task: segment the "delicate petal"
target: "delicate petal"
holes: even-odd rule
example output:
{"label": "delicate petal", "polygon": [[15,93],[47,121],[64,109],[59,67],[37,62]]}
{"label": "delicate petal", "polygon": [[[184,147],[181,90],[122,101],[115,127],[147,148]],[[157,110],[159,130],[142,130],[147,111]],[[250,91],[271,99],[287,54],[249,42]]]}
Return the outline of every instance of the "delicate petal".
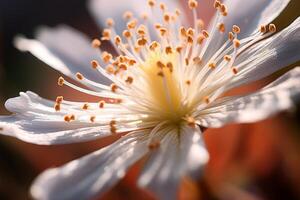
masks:
{"label": "delicate petal", "polygon": [[247,96],[237,97],[226,97],[215,102],[208,108],[202,111],[199,118],[201,125],[208,127],[219,127],[225,124],[233,122],[249,123],[257,121],[262,120],[281,111],[289,109],[294,106],[294,101],[299,100],[300,88],[300,68],[297,67],[284,75],[266,87],[255,93],[251,94]]}
{"label": "delicate petal", "polygon": [[[147,4],[147,0],[139,0],[138,2],[135,0],[119,1],[121,0],[90,0],[89,3],[89,8],[95,19],[98,23],[101,28],[105,25],[107,17],[108,18],[113,18],[116,23],[116,27],[117,33],[122,33],[122,31],[126,28],[126,24],[123,19],[123,16],[124,12],[128,11],[132,12],[135,16],[136,17],[140,17],[144,12],[149,13],[150,9]],[[161,2],[165,3],[169,10],[173,12],[175,9],[180,7],[180,5],[177,0],[162,0],[159,2]]]}
{"label": "delicate petal", "polygon": [[[227,6],[228,12],[228,16],[224,17],[224,22],[226,31],[231,31],[233,25],[237,25],[241,28],[241,32],[238,37],[241,39],[259,30],[260,25],[267,25],[273,21],[283,10],[288,4],[291,0],[257,0],[249,1],[245,2],[240,0],[227,0],[223,3]],[[212,38],[207,51],[205,55],[210,58],[212,54],[218,50],[227,38],[229,36],[226,34],[220,34],[216,28],[217,24],[213,22],[210,26],[210,32],[214,32],[211,35]],[[216,16],[213,18],[216,19]]]}
{"label": "delicate petal", "polygon": [[249,35],[254,32],[257,31],[260,25],[267,25],[270,23],[283,11],[290,1],[291,0],[253,0],[245,2],[240,0],[227,0],[223,3],[227,6],[228,12],[228,16],[224,17],[224,22],[228,31],[231,29],[233,25],[238,25],[241,29],[241,33],[240,37],[242,38],[246,35]]}
{"label": "delicate petal", "polygon": [[179,139],[176,130],[171,131],[162,139],[160,147],[153,152],[148,162],[139,179],[139,186],[148,188],[159,196],[160,199],[176,199],[177,187],[183,175],[189,175],[194,178],[201,174],[201,168],[207,163],[209,156],[203,142],[199,128],[184,127],[180,133]]}
{"label": "delicate petal", "polygon": [[99,73],[92,69],[90,65],[91,60],[99,58],[99,51],[91,47],[91,41],[83,34],[70,27],[63,25],[53,28],[48,28],[44,27],[39,29],[36,36],[36,40],[30,39],[25,38],[21,36],[15,39],[15,46],[20,50],[24,51],[28,51],[38,58],[45,62],[56,70],[72,78],[76,78],[75,74],[78,72],[82,73],[85,77],[91,80],[96,81],[104,83],[109,83],[108,79],[104,77]]}
{"label": "delicate petal", "polygon": [[297,18],[291,25],[279,33],[253,47],[253,48],[241,55],[236,61],[236,65],[238,66],[239,72],[235,78],[231,82],[229,88],[235,87],[239,85],[244,84],[258,80],[267,76],[279,70],[284,67],[297,61],[300,59],[300,18]]}
{"label": "delicate petal", "polygon": [[41,174],[34,183],[31,189],[31,193],[35,199],[52,200],[58,200],[62,199],[66,200],[79,199],[83,200],[85,199],[89,199],[105,192],[124,176],[128,168],[147,153],[148,149],[146,143],[145,137],[148,131],[139,131],[141,132],[130,133],[109,146],[97,151],[77,160],[75,160],[61,167],[48,170]]}
{"label": "delicate petal", "polygon": [[[76,121],[68,123],[64,121],[64,116],[75,110],[71,106],[63,104],[61,112],[56,112],[53,107],[54,102],[43,99],[34,93],[30,92],[25,93],[21,92],[19,97],[13,98],[8,100],[5,105],[8,110],[16,114],[9,116],[0,116],[0,133],[18,138],[24,141],[37,144],[44,144],[42,145],[80,142],[90,140],[107,136],[111,134],[109,123],[109,118],[107,117],[106,123],[90,123],[88,117],[87,121]],[[134,125],[130,130],[124,126],[117,129],[122,132],[135,129]]]}

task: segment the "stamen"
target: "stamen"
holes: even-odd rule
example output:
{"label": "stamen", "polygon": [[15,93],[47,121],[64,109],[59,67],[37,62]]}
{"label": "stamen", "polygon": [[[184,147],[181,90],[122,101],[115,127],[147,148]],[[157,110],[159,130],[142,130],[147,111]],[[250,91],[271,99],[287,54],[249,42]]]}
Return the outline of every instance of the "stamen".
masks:
{"label": "stamen", "polygon": [[79,80],[83,80],[84,78],[82,74],[78,72],[76,74],[76,78]]}
{"label": "stamen", "polygon": [[98,48],[96,49],[100,48],[101,44],[101,41],[98,39],[93,39],[92,44],[93,49],[94,48]]}
{"label": "stamen", "polygon": [[232,71],[235,76],[238,72],[238,71],[236,67],[232,67]]}
{"label": "stamen", "polygon": [[189,0],[188,3],[190,9],[194,9],[197,8],[198,4],[199,3],[195,0]]}
{"label": "stamen", "polygon": [[59,86],[63,86],[64,85],[64,81],[65,81],[63,77],[59,77],[58,80],[58,84]]}
{"label": "stamen", "polygon": [[116,125],[116,121],[115,120],[111,120],[109,124],[110,126],[110,130],[112,134],[115,134],[117,129],[116,130],[116,126],[114,125]]}
{"label": "stamen", "polygon": [[233,33],[239,34],[240,32],[240,27],[236,25],[233,25],[232,30]]}
{"label": "stamen", "polygon": [[55,103],[54,107],[55,111],[60,111],[61,109],[61,104],[59,103]]}
{"label": "stamen", "polygon": [[106,40],[110,40],[111,36],[111,30],[109,29],[104,29],[102,35],[101,40],[105,41]]}
{"label": "stamen", "polygon": [[130,76],[129,75],[125,81],[126,83],[131,84],[132,84],[134,79]]}
{"label": "stamen", "polygon": [[115,24],[113,19],[112,18],[108,18],[106,21],[106,25],[110,28],[114,26],[114,24]]}
{"label": "stamen", "polygon": [[116,92],[118,88],[118,86],[114,83],[112,83],[110,87],[111,87],[111,91],[115,93],[116,93]]}
{"label": "stamen", "polygon": [[267,31],[267,27],[265,25],[261,25],[260,28],[260,32],[262,33],[266,33]]}
{"label": "stamen", "polygon": [[240,46],[240,41],[238,39],[234,39],[233,41],[234,45],[235,48],[239,48]]}
{"label": "stamen", "polygon": [[129,20],[133,17],[133,13],[129,11],[125,11],[123,15],[123,18],[127,20]]}
{"label": "stamen", "polygon": [[89,106],[88,103],[85,103],[82,107],[83,110],[88,110]]}
{"label": "stamen", "polygon": [[220,32],[223,33],[225,32],[225,27],[224,23],[219,23],[217,26]]}
{"label": "stamen", "polygon": [[150,7],[154,7],[156,3],[154,0],[148,0],[148,4]]}
{"label": "stamen", "polygon": [[225,60],[228,62],[232,61],[231,60],[231,56],[229,55],[225,55],[224,57],[224,61]]}
{"label": "stamen", "polygon": [[63,100],[63,96],[57,96],[56,101],[56,103],[61,104]]}
{"label": "stamen", "polygon": [[106,101],[102,100],[99,102],[99,108],[102,108],[100,109],[104,108],[105,102]]}
{"label": "stamen", "polygon": [[152,142],[148,144],[148,145],[149,150],[153,150],[152,151],[159,148],[160,146],[160,141],[152,141]]}
{"label": "stamen", "polygon": [[90,119],[91,122],[94,123],[96,118],[96,116],[91,116]]}
{"label": "stamen", "polygon": [[273,33],[276,32],[276,28],[275,24],[270,24],[269,27],[269,31]]}
{"label": "stamen", "polygon": [[99,65],[98,61],[94,60],[92,60],[91,63],[92,68],[95,69],[99,66]]}
{"label": "stamen", "polygon": [[216,63],[212,62],[211,63],[210,62],[208,66],[210,67],[208,68],[215,69],[216,67]]}

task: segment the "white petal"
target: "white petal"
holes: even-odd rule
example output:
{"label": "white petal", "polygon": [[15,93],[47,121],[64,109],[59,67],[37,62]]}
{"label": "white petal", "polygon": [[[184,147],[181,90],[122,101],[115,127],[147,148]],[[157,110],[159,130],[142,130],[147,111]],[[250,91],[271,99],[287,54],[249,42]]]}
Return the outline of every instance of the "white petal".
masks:
{"label": "white petal", "polygon": [[[121,34],[122,32],[126,27],[126,23],[123,19],[123,15],[125,11],[129,11],[133,13],[136,17],[140,17],[142,13],[149,13],[150,10],[147,3],[147,0],[128,0],[124,1],[116,0],[90,0],[89,3],[89,8],[95,19],[98,23],[101,28],[105,25],[107,17],[108,18],[113,18],[116,23],[116,27],[117,33]],[[162,0],[159,2],[162,2],[166,4],[169,10],[173,12],[175,9],[180,7],[180,5],[177,0]]]}
{"label": "white petal", "polygon": [[241,33],[240,37],[243,38],[243,36],[248,35],[258,30],[260,25],[266,25],[272,22],[284,9],[288,4],[291,0],[252,0],[247,2],[239,0],[227,0],[223,3],[228,7],[228,16],[225,17],[224,22],[228,31],[231,29],[233,25],[238,25],[241,29]]}
{"label": "white petal", "polygon": [[210,108],[203,110],[199,116],[199,120],[202,125],[208,127],[219,127],[225,124],[234,122],[247,123],[255,122],[266,118],[279,112],[292,108],[294,105],[294,101],[300,100],[300,68],[297,67],[284,75],[266,87],[255,93],[246,96],[238,97],[226,97],[217,101],[210,106]]}
{"label": "white petal", "polygon": [[[243,54],[236,60],[236,64],[240,72],[234,78],[228,88],[230,88],[258,80],[267,76],[275,72],[288,65],[300,60],[300,18],[297,18],[291,25],[279,33],[264,41]],[[245,65],[241,64],[244,62],[248,64]]]}
{"label": "white petal", "polygon": [[36,35],[36,39],[28,39],[21,36],[15,38],[15,46],[20,50],[24,51],[28,51],[41,60],[52,67],[56,70],[72,78],[75,78],[75,74],[78,72],[82,73],[85,77],[96,82],[109,83],[108,79],[104,77],[99,73],[92,69],[90,65],[91,60],[99,58],[99,51],[91,47],[91,40],[81,33],[70,27],[63,25],[61,25],[55,28],[48,28],[44,27],[39,29]]}
{"label": "white petal", "polygon": [[[91,123],[88,121],[76,121],[68,123],[64,121],[64,115],[69,114],[72,108],[66,104],[62,105],[62,111],[56,112],[53,107],[54,102],[42,98],[34,93],[30,92],[25,93],[21,92],[19,97],[13,98],[8,100],[5,105],[7,109],[16,114],[9,116],[0,116],[0,133],[6,135],[15,137],[27,142],[46,145],[51,144],[57,144],[78,142],[90,140],[103,137],[110,135],[109,118],[107,118],[107,122],[105,125],[96,123]],[[117,129],[121,132],[135,129],[128,129],[123,126],[123,128]]]}
{"label": "white petal", "polygon": [[31,188],[31,193],[35,199],[52,200],[90,199],[97,195],[102,194],[119,181],[125,174],[128,168],[147,153],[148,149],[146,143],[145,137],[148,132],[146,130],[134,133],[128,134],[111,145],[107,147],[97,151],[77,160],[75,160],[59,168],[50,169],[41,174],[36,180]]}
{"label": "white petal", "polygon": [[[260,25],[267,25],[273,21],[283,10],[288,4],[291,0],[252,0],[247,2],[240,0],[227,0],[223,3],[227,6],[228,12],[228,16],[224,17],[224,21],[223,22],[227,31],[231,30],[233,25],[237,25],[241,28],[241,32],[238,37],[241,39],[246,37],[259,30]],[[212,22],[210,26],[210,30],[212,39],[209,45],[208,50],[205,54],[205,56],[210,58],[221,46],[225,42],[228,37],[228,34],[220,34],[216,26],[217,24]],[[216,32],[212,33],[213,29]],[[216,16],[213,18],[216,19]]]}
{"label": "white petal", "polygon": [[159,149],[155,150],[151,155],[144,170],[143,170],[138,182],[139,186],[147,188],[157,194],[160,199],[176,199],[177,187],[182,177],[186,175],[192,176],[194,178],[201,174],[201,168],[208,162],[209,157],[201,137],[201,131],[197,128],[184,127],[181,131],[179,139],[176,130],[169,132],[162,140]]}

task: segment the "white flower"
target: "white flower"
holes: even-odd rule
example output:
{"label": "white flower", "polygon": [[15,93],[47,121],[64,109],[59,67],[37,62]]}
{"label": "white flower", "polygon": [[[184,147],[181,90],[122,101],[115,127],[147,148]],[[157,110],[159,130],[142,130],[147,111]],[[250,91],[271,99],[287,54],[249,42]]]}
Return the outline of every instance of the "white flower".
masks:
{"label": "white flower", "polygon": [[[188,3],[194,18],[190,26],[184,12],[177,10],[180,6],[176,1],[164,0],[165,4],[159,4],[152,0],[129,0],[125,1],[111,0],[91,0],[89,6],[101,26],[105,23],[105,18],[113,15],[115,21],[110,19],[106,22],[109,27],[104,30],[102,40],[110,40],[120,56],[116,57],[100,49],[100,40],[89,41],[87,37],[66,26],[60,26],[53,29],[41,28],[35,40],[18,37],[15,42],[17,47],[24,51],[28,51],[62,73],[72,78],[76,78],[89,89],[81,88],[59,77],[59,85],[65,85],[81,92],[99,97],[100,103],[72,102],[59,97],[54,102],[46,100],[31,92],[21,93],[19,97],[9,99],[4,106],[14,114],[0,117],[0,133],[16,137],[27,142],[45,145],[86,141],[127,132],[125,136],[107,147],[60,167],[48,170],[39,176],[31,188],[32,196],[38,199],[89,199],[106,191],[124,176],[129,167],[147,154],[151,155],[139,178],[138,185],[154,192],[162,199],[174,199],[176,195],[176,188],[182,176],[198,177],[209,157],[203,142],[201,127],[220,127],[227,123],[240,122],[245,123],[258,121],[293,106],[293,101],[300,92],[300,68],[295,68],[269,85],[254,93],[244,96],[236,96],[224,97],[224,93],[231,89],[263,78],[291,63],[300,60],[300,17],[288,27],[277,34],[275,25],[270,24],[288,4],[290,0],[254,0],[250,1],[232,0],[223,3],[215,2],[216,13],[208,31],[204,30],[202,22],[197,17],[196,9],[198,5],[197,1],[191,0]],[[129,23],[122,22],[122,14],[128,10],[124,16]],[[87,66],[92,60],[92,68]]]}

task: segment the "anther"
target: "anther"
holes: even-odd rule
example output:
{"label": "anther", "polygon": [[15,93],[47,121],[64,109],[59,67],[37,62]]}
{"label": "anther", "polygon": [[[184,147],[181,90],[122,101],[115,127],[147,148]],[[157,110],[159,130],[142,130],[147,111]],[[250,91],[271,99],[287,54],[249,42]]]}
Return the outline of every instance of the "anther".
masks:
{"label": "anther", "polygon": [[101,40],[110,40],[111,36],[111,30],[109,29],[104,29],[103,31]]}
{"label": "anther", "polygon": [[188,86],[189,84],[190,86],[191,82],[190,80],[186,80],[185,82]]}
{"label": "anther", "polygon": [[156,3],[154,0],[148,0],[148,4],[150,7],[154,7]]}
{"label": "anther", "polygon": [[96,69],[99,65],[98,61],[94,60],[92,60],[91,63],[92,68]]}
{"label": "anther", "polygon": [[187,35],[190,35],[188,36],[193,37],[195,32],[196,31],[192,28],[189,28],[187,31]]}
{"label": "anther", "polygon": [[262,33],[266,33],[267,31],[267,27],[265,25],[261,25],[260,28],[260,32]]}
{"label": "anther", "polygon": [[188,66],[189,64],[189,59],[187,58],[185,58],[185,65]]}
{"label": "anther", "polygon": [[122,42],[122,41],[120,36],[116,36],[114,39],[114,41],[117,46],[121,44]]}
{"label": "anther", "polygon": [[160,61],[157,61],[156,66],[157,64],[157,67],[162,69],[166,66]]}
{"label": "anther", "polygon": [[106,21],[106,25],[109,27],[113,27],[114,25],[115,24],[113,19],[112,18],[108,18]]}
{"label": "anther", "polygon": [[60,111],[61,107],[61,104],[59,103],[55,103],[54,107],[55,111]]}
{"label": "anther", "polygon": [[123,36],[128,39],[129,38],[131,37],[131,32],[127,30],[124,30],[123,32]]}
{"label": "anther", "polygon": [[135,29],[137,25],[137,21],[138,20],[135,19],[131,20],[131,21],[127,23],[127,28],[130,29]]}
{"label": "anther", "polygon": [[187,34],[186,29],[184,27],[180,27],[179,30],[180,33],[182,37],[185,37]]}
{"label": "anther", "polygon": [[102,60],[106,63],[110,63],[108,62],[112,59],[112,55],[109,53],[105,51],[102,53]]}
{"label": "anther", "polygon": [[168,62],[166,66],[172,74],[173,71],[173,64],[170,62]]}
{"label": "anther", "polygon": [[104,108],[105,102],[106,101],[103,100],[99,101],[99,108],[102,108],[100,109]]}
{"label": "anther", "polygon": [[119,63],[119,69],[122,70],[126,71],[128,68],[128,67],[125,63],[121,63],[120,65]]}
{"label": "anther", "polygon": [[198,56],[193,58],[193,62],[196,64],[200,64],[202,61],[200,57]]}
{"label": "anther", "polygon": [[74,121],[75,120],[75,116],[76,115],[72,114],[68,117],[70,117],[70,120]]}
{"label": "anther", "polygon": [[219,23],[218,26],[219,31],[222,33],[226,32],[225,31],[225,27],[224,23]]}
{"label": "anther", "polygon": [[167,29],[165,28],[161,28],[159,29],[161,36],[163,36],[167,33]]}
{"label": "anther", "polygon": [[150,150],[154,150],[159,148],[160,146],[160,142],[158,141],[152,141],[152,142],[148,144],[149,151]]}
{"label": "anther", "polygon": [[225,60],[228,62],[232,61],[231,60],[231,56],[229,55],[225,55],[224,57],[224,61]]}
{"label": "anther", "polygon": [[89,107],[88,103],[84,103],[86,104],[83,104],[81,108],[84,110],[87,110]]}
{"label": "anther", "polygon": [[147,40],[143,37],[141,39],[140,37],[137,41],[137,44],[140,46],[145,46],[147,44]]}
{"label": "anther", "polygon": [[159,71],[157,74],[158,76],[163,77],[164,77],[164,75],[163,71]]}
{"label": "anther", "polygon": [[63,86],[64,84],[64,78],[63,77],[59,77],[58,80],[58,84],[59,86]]}
{"label": "anther", "polygon": [[238,39],[234,39],[233,41],[234,45],[235,48],[239,48],[240,46],[240,41]]}
{"label": "anther", "polygon": [[164,20],[167,24],[170,20],[170,18],[171,18],[169,13],[165,13],[164,16]]}
{"label": "anther", "polygon": [[136,60],[132,59],[131,58],[128,62],[129,66],[132,66],[136,64],[137,63]]}
{"label": "anther", "polygon": [[202,44],[206,37],[202,34],[200,34],[197,39],[197,42],[200,46]]}
{"label": "anther", "polygon": [[125,11],[127,12],[124,12],[123,17],[124,19],[129,20],[133,17],[133,13],[129,11]]}
{"label": "anther", "polygon": [[178,17],[179,16],[181,15],[181,11],[179,9],[175,9],[175,13]]}
{"label": "anther", "polygon": [[118,87],[116,84],[112,83],[110,87],[111,87],[111,91],[115,93],[117,91]]}
{"label": "anther", "polygon": [[235,76],[238,72],[238,71],[236,67],[232,67],[232,71]]}
{"label": "anther", "polygon": [[159,45],[159,43],[155,41],[154,41],[150,44],[149,48],[151,51],[155,51],[155,50]]}
{"label": "anther", "polygon": [[101,41],[98,39],[93,39],[92,43],[92,47],[95,48],[99,48],[101,45]]}
{"label": "anther", "polygon": [[269,28],[269,31],[273,33],[276,32],[276,28],[275,24],[270,24],[268,28]]}
{"label": "anther", "polygon": [[190,9],[194,9],[197,8],[198,4],[199,3],[195,0],[189,0],[188,3]]}
{"label": "anther", "polygon": [[207,97],[203,97],[205,98],[203,99],[206,104],[209,104],[210,102],[210,100],[208,96],[205,96]]}
{"label": "anther", "polygon": [[216,63],[212,62],[211,63],[210,62],[208,66],[210,67],[208,68],[215,69],[216,67]]}
{"label": "anther", "polygon": [[182,46],[177,46],[176,49],[176,51],[180,54],[183,48]]}
{"label": "anther", "polygon": [[84,78],[82,74],[78,72],[76,74],[76,78],[79,80],[83,80]]}
{"label": "anther", "polygon": [[188,36],[187,41],[188,43],[192,44],[193,42],[193,38],[190,36]]}
{"label": "anther", "polygon": [[132,78],[134,77],[128,76],[126,80],[125,81],[126,83],[131,84],[132,84],[134,79]]}
{"label": "anther", "polygon": [[115,67],[114,69],[113,65],[108,65],[106,68],[106,72],[109,74],[114,74],[115,72]]}
{"label": "anther", "polygon": [[232,33],[233,31],[234,33],[239,34],[240,32],[240,27],[236,25],[233,25],[232,29]]}
{"label": "anther", "polygon": [[164,11],[166,10],[166,5],[164,3],[160,3],[160,8],[163,12]]}
{"label": "anther", "polygon": [[137,33],[142,36],[144,36],[146,33],[146,28],[143,24],[139,26],[137,30]]}
{"label": "anther", "polygon": [[63,100],[63,96],[57,96],[56,98],[56,102],[57,104],[61,104]]}
{"label": "anther", "polygon": [[116,121],[115,120],[111,120],[109,124],[110,126],[110,130],[112,134],[115,134],[116,132],[116,128],[115,124],[116,126]]}
{"label": "anther", "polygon": [[218,9],[219,8],[221,7],[221,2],[218,0],[216,0],[214,3],[214,8]]}
{"label": "anther", "polygon": [[96,118],[95,116],[91,116],[90,119],[91,122],[94,123]]}
{"label": "anther", "polygon": [[172,54],[173,52],[173,51],[171,46],[167,46],[165,49],[166,54]]}
{"label": "anther", "polygon": [[202,33],[205,38],[208,38],[209,37],[209,33],[205,30],[203,30]]}
{"label": "anther", "polygon": [[71,120],[69,115],[65,115],[64,118],[65,123],[66,122],[70,122]]}
{"label": "anther", "polygon": [[197,19],[196,25],[197,23],[197,28],[201,30],[202,29],[204,28],[204,21],[201,19]]}

